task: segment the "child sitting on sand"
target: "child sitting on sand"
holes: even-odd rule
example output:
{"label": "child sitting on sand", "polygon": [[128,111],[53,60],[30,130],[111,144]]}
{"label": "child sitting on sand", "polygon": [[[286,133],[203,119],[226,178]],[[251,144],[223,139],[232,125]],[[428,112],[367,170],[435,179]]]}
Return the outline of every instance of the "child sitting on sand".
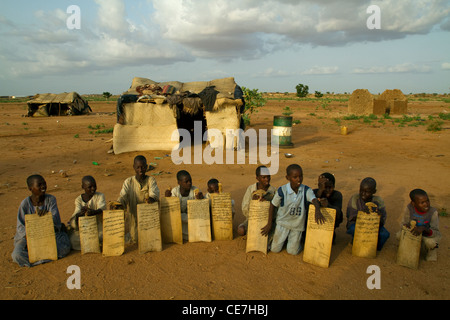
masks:
{"label": "child sitting on sand", "polygon": [[192,179],[190,174],[186,170],[182,170],[177,173],[177,180],[178,186],[170,190],[166,190],[165,195],[167,197],[178,197],[180,200],[180,204],[182,223],[183,240],[188,240],[188,227],[187,204],[187,200],[201,199],[205,198],[199,190],[196,196],[194,191],[199,189],[192,185]]}
{"label": "child sitting on sand", "polygon": [[[256,178],[257,182],[249,186],[246,191],[243,198],[242,203],[242,213],[245,217],[245,221],[241,223],[238,227],[238,234],[241,236],[247,234],[250,203],[252,199],[253,200],[261,199],[263,201],[271,201],[275,194],[276,188],[270,185],[271,177],[269,171],[266,166],[259,166],[256,170]],[[262,196],[254,193],[261,192]]]}
{"label": "child sitting on sand", "polygon": [[88,216],[96,216],[100,243],[102,243],[102,232],[103,228],[102,221],[102,213],[107,207],[104,194],[96,191],[97,187],[96,180],[91,176],[86,176],[82,178],[82,183],[81,187],[85,192],[77,197],[75,200],[75,210],[71,218],[68,223],[70,227],[68,233],[73,250],[81,250],[79,227],[78,221],[79,217]]}
{"label": "child sitting on sand", "polygon": [[64,258],[70,251],[70,243],[69,238],[65,230],[65,226],[61,222],[60,216],[55,196],[46,193],[47,185],[45,179],[40,175],[32,175],[27,178],[27,184],[28,188],[31,192],[31,195],[22,201],[19,207],[17,219],[17,223],[16,232],[14,238],[14,249],[12,253],[12,260],[22,267],[25,266],[29,267],[50,261],[48,260],[43,260],[30,264],[28,254],[25,223],[25,215],[30,214],[37,214],[40,216],[44,215],[49,212],[52,216],[55,230],[55,234],[58,258]]}
{"label": "child sitting on sand", "polygon": [[125,236],[126,242],[138,242],[137,213],[137,205],[143,203],[153,203],[159,201],[160,192],[155,179],[152,177],[147,175],[148,165],[145,157],[141,155],[134,157],[133,168],[136,174],[128,178],[124,181],[117,203],[118,201],[123,208],[127,208],[126,226],[126,230],[129,229]]}
{"label": "child sitting on sand", "polygon": [[[412,231],[413,235],[418,235],[422,234],[422,250],[426,252],[426,261],[437,261],[437,249],[442,236],[439,230],[439,215],[437,209],[430,206],[430,201],[426,192],[421,189],[415,189],[410,192],[409,196],[411,201],[407,206],[403,215],[402,226],[404,225],[409,228],[412,220],[416,221],[416,225]],[[399,238],[400,234],[398,232],[397,237]]]}
{"label": "child sitting on sand", "polygon": [[[217,179],[213,178],[207,182],[207,192],[205,196],[206,199],[211,199],[211,194],[221,192],[220,187],[220,183]],[[232,217],[234,217],[235,213],[235,208],[234,210],[235,203],[233,199],[231,200],[232,208]]]}
{"label": "child sitting on sand", "polygon": [[375,196],[376,190],[376,182],[374,178],[367,177],[361,181],[359,193],[352,196],[348,203],[346,217],[347,215],[347,233],[351,235],[353,240],[355,229],[355,225],[359,211],[368,213],[371,211],[365,203],[374,203],[377,207],[373,210],[381,216],[380,223],[377,250],[381,250],[390,235],[384,226],[386,221],[386,211],[384,202],[381,197]]}
{"label": "child sitting on sand", "polygon": [[[343,197],[341,193],[335,189],[335,178],[333,174],[326,172],[320,175],[318,179],[318,188],[313,190],[322,207],[326,207],[328,208],[335,209],[336,213],[334,229],[338,228],[340,224],[343,220],[343,214],[342,209]],[[334,244],[336,234],[334,231],[333,236],[333,242]]]}

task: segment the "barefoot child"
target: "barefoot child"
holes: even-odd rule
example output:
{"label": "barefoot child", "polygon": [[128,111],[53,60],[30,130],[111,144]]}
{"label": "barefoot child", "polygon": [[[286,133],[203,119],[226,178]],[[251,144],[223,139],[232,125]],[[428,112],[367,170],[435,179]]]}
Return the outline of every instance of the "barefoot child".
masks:
{"label": "barefoot child", "polygon": [[422,250],[426,252],[426,261],[437,261],[437,249],[442,236],[439,230],[439,217],[437,209],[430,206],[430,201],[426,192],[421,189],[414,189],[409,194],[411,201],[407,206],[403,216],[402,225],[406,225],[409,229],[411,220],[416,221],[416,225],[412,232],[413,234],[418,235],[422,234]]}
{"label": "barefoot child", "polygon": [[[263,201],[271,201],[275,194],[276,188],[270,185],[271,175],[270,177],[269,171],[266,166],[259,166],[256,170],[256,178],[257,182],[253,184],[248,187],[242,201],[242,213],[245,217],[245,221],[241,223],[238,227],[238,233],[241,237],[247,233],[249,212],[250,204],[251,200],[255,200],[260,199]],[[256,194],[254,194],[258,191],[262,193],[262,197]]]}
{"label": "barefoot child", "polygon": [[133,168],[135,172],[135,175],[128,178],[124,181],[119,197],[117,201],[126,209],[127,207],[129,220],[128,224],[126,219],[126,228],[127,230],[127,223],[129,228],[129,233],[124,236],[127,242],[138,242],[137,213],[137,205],[143,203],[153,203],[159,201],[160,192],[155,179],[152,177],[147,175],[148,165],[145,157],[141,155],[135,157],[133,164]]}
{"label": "barefoot child", "polygon": [[262,230],[262,235],[268,235],[272,225],[272,219],[274,208],[278,208],[276,219],[276,225],[270,249],[273,252],[280,252],[287,239],[286,251],[290,254],[295,255],[299,254],[302,248],[301,240],[303,232],[305,231],[307,212],[307,202],[312,203],[315,207],[315,219],[317,223],[324,223],[324,218],[320,210],[320,204],[315,195],[312,189],[307,186],[302,184],[303,180],[303,172],[301,166],[295,164],[287,166],[286,173],[286,178],[289,182],[278,189],[270,204],[268,224]]}
{"label": "barefoot child", "polygon": [[377,251],[381,250],[390,235],[384,226],[386,221],[386,211],[384,202],[381,197],[375,196],[376,190],[376,182],[373,178],[367,177],[361,181],[359,193],[352,196],[348,203],[346,217],[347,215],[347,233],[352,236],[352,242],[354,236],[356,219],[359,211],[369,213],[370,211],[366,204],[367,203],[371,202],[377,205],[375,211],[381,216],[378,240]]}
{"label": "barefoot child", "polygon": [[70,227],[68,234],[72,245],[72,249],[77,250],[81,250],[79,227],[78,221],[79,217],[88,216],[96,216],[100,243],[102,243],[102,229],[103,231],[102,218],[103,211],[107,208],[104,194],[96,191],[97,187],[96,180],[91,176],[86,176],[82,178],[82,183],[81,187],[85,192],[77,197],[75,201],[75,210],[71,218],[68,223]]}
{"label": "barefoot child", "polygon": [[170,190],[166,190],[165,195],[167,197],[178,197],[180,200],[180,204],[182,223],[183,240],[188,240],[188,227],[187,204],[188,200],[200,199],[204,198],[203,194],[199,191],[196,197],[195,190],[198,190],[198,188],[192,185],[192,179],[189,173],[185,170],[182,170],[177,173],[177,180],[178,186]]}
{"label": "barefoot child", "polygon": [[45,179],[39,175],[32,175],[27,178],[27,184],[28,188],[31,192],[30,196],[23,200],[19,207],[17,221],[16,233],[14,239],[14,248],[11,259],[22,267],[25,266],[29,267],[48,262],[48,260],[43,260],[30,264],[28,255],[25,222],[25,214],[37,214],[41,216],[49,211],[52,215],[55,231],[58,258],[64,258],[70,251],[70,242],[67,233],[64,231],[65,227],[61,222],[59,211],[55,197],[49,194],[46,194],[47,185]]}

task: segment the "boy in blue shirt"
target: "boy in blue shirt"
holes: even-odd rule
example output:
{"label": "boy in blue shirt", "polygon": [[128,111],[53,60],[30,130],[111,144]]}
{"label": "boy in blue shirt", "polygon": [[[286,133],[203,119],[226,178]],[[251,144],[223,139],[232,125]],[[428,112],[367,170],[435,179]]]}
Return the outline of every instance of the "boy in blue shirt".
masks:
{"label": "boy in blue shirt", "polygon": [[32,175],[27,178],[27,184],[28,188],[31,192],[30,196],[24,199],[21,203],[18,211],[16,233],[14,237],[14,249],[12,255],[13,261],[23,267],[30,267],[50,261],[48,260],[42,260],[31,264],[29,260],[26,235],[25,218],[25,214],[37,214],[41,216],[49,211],[53,218],[58,258],[63,258],[69,254],[71,247],[69,238],[65,230],[65,226],[61,221],[56,199],[54,196],[46,193],[47,187],[45,179],[40,175]]}
{"label": "boy in blue shirt", "polygon": [[302,235],[305,230],[306,222],[308,212],[308,203],[312,203],[315,207],[315,218],[316,222],[321,224],[324,222],[324,218],[320,211],[320,204],[315,195],[312,189],[307,186],[302,184],[303,180],[303,172],[301,166],[295,164],[287,166],[286,173],[286,178],[289,182],[278,189],[270,204],[268,224],[262,230],[262,235],[267,235],[272,227],[272,218],[275,206],[278,208],[276,219],[276,225],[270,250],[273,252],[280,252],[287,239],[286,251],[290,254],[295,255],[299,254],[302,248],[301,241]]}

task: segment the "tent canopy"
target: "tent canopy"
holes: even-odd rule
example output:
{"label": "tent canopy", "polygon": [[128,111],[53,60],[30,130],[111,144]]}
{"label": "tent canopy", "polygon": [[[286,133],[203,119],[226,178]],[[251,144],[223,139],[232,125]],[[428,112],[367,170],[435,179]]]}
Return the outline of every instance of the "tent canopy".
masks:
{"label": "tent canopy", "polygon": [[217,79],[210,81],[180,82],[181,81],[156,82],[150,79],[145,78],[135,77],[132,82],[130,89],[123,94],[140,94],[136,89],[143,86],[148,85],[156,85],[162,88],[165,86],[172,86],[179,92],[191,92],[197,94],[201,92],[206,88],[212,86],[218,93],[217,98],[239,99],[243,96],[235,96],[235,92],[237,85],[234,78],[232,77]]}
{"label": "tent canopy", "polygon": [[54,94],[52,93],[38,94],[28,101],[28,116],[40,116],[63,115],[77,115],[89,113],[91,110],[87,102],[76,92],[66,93]]}

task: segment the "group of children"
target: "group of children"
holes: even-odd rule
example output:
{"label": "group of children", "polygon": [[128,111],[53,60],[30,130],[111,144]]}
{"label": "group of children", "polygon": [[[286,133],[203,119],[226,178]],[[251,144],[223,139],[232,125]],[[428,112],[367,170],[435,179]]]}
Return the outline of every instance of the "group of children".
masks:
{"label": "group of children", "polygon": [[[343,221],[343,213],[342,209],[343,199],[341,192],[335,190],[335,177],[329,173],[322,173],[318,179],[318,187],[313,189],[303,184],[303,171],[300,165],[292,164],[286,168],[287,183],[277,189],[270,184],[271,178],[268,168],[260,165],[256,170],[256,182],[247,188],[242,201],[242,210],[245,220],[238,227],[237,232],[240,237],[247,233],[250,204],[251,200],[270,201],[268,222],[261,230],[261,234],[269,237],[269,249],[273,252],[279,252],[286,246],[287,253],[295,255],[300,253],[304,244],[308,209],[311,204],[315,207],[315,221],[320,224],[324,222],[324,218],[320,210],[321,206],[336,209],[335,230]],[[25,226],[25,214],[44,214],[48,212],[52,213],[55,230],[58,258],[66,256],[72,249],[81,251],[78,224],[78,218],[85,215],[97,217],[99,240],[102,241],[102,213],[107,207],[104,194],[97,192],[96,180],[91,176],[82,177],[82,188],[85,192],[75,199],[75,210],[66,228],[61,221],[55,197],[46,193],[46,181],[41,175],[32,175],[26,181],[31,194],[20,205],[17,220],[17,226],[12,256],[13,260],[21,266],[30,266],[46,262],[42,261],[30,264],[27,250]],[[137,242],[137,205],[141,203],[153,203],[159,201],[160,191],[154,178],[147,175],[148,166],[145,156],[136,156],[133,163],[135,174],[124,181],[118,200],[110,205],[109,209],[127,209],[125,242]],[[437,210],[431,206],[427,193],[419,188],[410,192],[411,201],[405,211],[402,224],[409,227],[411,220],[417,221],[412,233],[423,235],[423,247],[427,252],[427,260],[435,261],[437,257],[436,249],[441,238]],[[350,198],[347,207],[347,233],[354,237],[356,219],[359,211],[369,213],[368,202],[376,205],[375,211],[380,215],[378,250],[381,249],[391,234],[385,229],[386,211],[382,198],[376,195],[376,181],[369,177],[361,180],[359,192]],[[192,185],[192,179],[188,171],[182,170],[177,173],[178,186],[165,191],[165,197],[179,197],[182,223],[183,239],[188,240],[187,200],[210,198],[210,194],[219,192],[219,180],[210,179],[207,184],[207,194],[205,195]],[[234,203],[232,199],[233,216],[234,218]],[[336,238],[333,234],[333,244]]]}

